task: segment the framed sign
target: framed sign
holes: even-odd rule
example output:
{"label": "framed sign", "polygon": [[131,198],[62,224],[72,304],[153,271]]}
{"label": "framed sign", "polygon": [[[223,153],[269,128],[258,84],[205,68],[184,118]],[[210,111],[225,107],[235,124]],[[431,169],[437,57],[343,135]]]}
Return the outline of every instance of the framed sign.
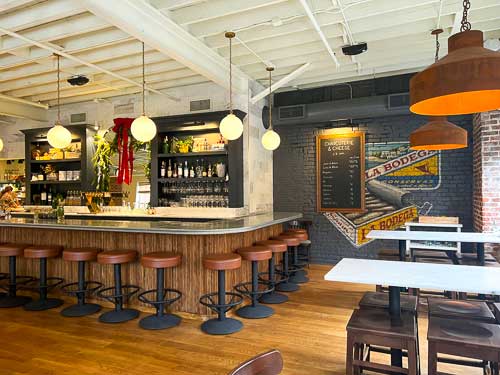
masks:
{"label": "framed sign", "polygon": [[317,211],[322,212],[363,212],[365,209],[365,132],[349,132],[339,134],[321,135],[317,136],[316,145],[317,187]]}

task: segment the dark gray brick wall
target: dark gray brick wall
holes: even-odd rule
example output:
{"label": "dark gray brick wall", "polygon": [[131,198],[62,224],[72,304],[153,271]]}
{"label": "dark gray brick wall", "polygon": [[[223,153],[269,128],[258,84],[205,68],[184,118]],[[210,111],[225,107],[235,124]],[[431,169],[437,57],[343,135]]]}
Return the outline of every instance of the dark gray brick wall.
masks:
{"label": "dark gray brick wall", "polygon": [[[315,136],[322,133],[324,126],[316,124],[304,124],[299,126],[282,126],[277,129],[281,137],[281,145],[274,153],[274,207],[276,211],[289,211],[302,212],[304,217],[313,221],[311,236],[313,244],[311,251],[313,261],[317,263],[335,263],[344,257],[375,257],[381,248],[398,248],[395,243],[375,241],[360,248],[355,247],[321,214],[316,212],[316,155]],[[441,184],[438,190],[413,192],[413,197],[418,205],[430,200],[433,204],[432,215],[458,216],[464,225],[464,230],[472,230],[472,146],[465,149],[445,151],[441,153]],[[357,121],[360,130],[366,131],[366,143],[408,141],[411,132],[426,122],[425,118],[412,115],[365,119]],[[469,144],[472,145],[472,116],[458,116],[449,119],[469,131]]]}

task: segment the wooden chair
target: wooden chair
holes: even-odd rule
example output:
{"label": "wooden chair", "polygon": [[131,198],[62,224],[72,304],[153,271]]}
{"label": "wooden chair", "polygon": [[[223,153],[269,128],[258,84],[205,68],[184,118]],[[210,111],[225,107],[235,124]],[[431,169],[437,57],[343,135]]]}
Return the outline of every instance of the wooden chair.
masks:
{"label": "wooden chair", "polygon": [[283,360],[280,351],[274,349],[267,352],[258,355],[244,362],[239,365],[228,374],[230,375],[275,375],[280,374],[283,368]]}

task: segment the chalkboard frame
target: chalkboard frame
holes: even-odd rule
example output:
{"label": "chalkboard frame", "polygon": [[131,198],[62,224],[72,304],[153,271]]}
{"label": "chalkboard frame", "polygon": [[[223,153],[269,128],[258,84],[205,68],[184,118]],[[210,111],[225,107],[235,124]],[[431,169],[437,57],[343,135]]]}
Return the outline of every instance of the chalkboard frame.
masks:
{"label": "chalkboard frame", "polygon": [[[365,161],[365,132],[359,131],[354,131],[350,132],[346,132],[329,134],[317,135],[316,138],[316,169],[317,211],[320,212],[339,212],[348,213],[365,212]],[[338,139],[340,138],[359,138],[360,144],[360,184],[361,188],[360,191],[361,195],[360,200],[361,206],[356,208],[344,208],[340,207],[334,208],[326,208],[321,206],[322,199],[321,190],[322,192],[321,183],[321,141],[325,139]]]}

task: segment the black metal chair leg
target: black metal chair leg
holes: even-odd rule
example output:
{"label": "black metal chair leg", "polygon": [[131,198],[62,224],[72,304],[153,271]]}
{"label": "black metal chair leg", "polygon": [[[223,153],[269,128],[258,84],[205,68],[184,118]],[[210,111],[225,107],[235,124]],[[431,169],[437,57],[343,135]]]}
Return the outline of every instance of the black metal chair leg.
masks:
{"label": "black metal chair leg", "polygon": [[39,261],[40,275],[38,288],[39,294],[39,299],[28,303],[29,304],[24,305],[24,309],[30,311],[41,311],[56,308],[60,306],[64,303],[63,300],[55,298],[48,298],[48,289],[53,287],[63,282],[62,278],[50,278],[57,280],[57,283],[50,285],[48,283],[49,278],[47,276],[47,258],[40,258]]}
{"label": "black metal chair leg", "polygon": [[[275,253],[273,253],[271,258],[268,262],[268,278],[270,286],[273,290],[269,293],[264,294],[260,297],[259,302],[267,304],[280,304],[288,301],[288,296],[276,292],[276,286],[280,283],[275,280],[276,275],[275,274]],[[280,282],[284,282],[283,278]]]}
{"label": "black metal chair leg", "polygon": [[[17,260],[15,256],[9,256],[9,281],[7,294],[4,297],[0,298],[0,308],[10,308],[22,306],[30,302],[33,299],[30,297],[17,295],[17,286],[18,284],[17,279],[18,279],[17,275],[16,264]],[[32,280],[32,278],[26,277],[26,281]]]}
{"label": "black metal chair leg", "polygon": [[259,319],[268,317],[274,314],[274,310],[267,306],[261,305],[258,301],[258,297],[263,294],[265,295],[273,289],[268,289],[264,291],[259,291],[258,270],[258,261],[251,261],[252,269],[252,273],[251,290],[247,292],[246,287],[247,283],[238,284],[235,289],[239,292],[250,297],[251,299],[251,305],[244,306],[236,311],[236,314],[241,317],[249,319]]}

